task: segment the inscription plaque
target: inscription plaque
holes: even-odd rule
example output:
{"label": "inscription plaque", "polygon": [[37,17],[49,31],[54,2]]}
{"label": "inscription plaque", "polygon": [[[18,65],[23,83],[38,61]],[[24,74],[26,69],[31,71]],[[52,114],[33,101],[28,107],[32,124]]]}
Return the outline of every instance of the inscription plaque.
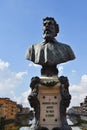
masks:
{"label": "inscription plaque", "polygon": [[60,93],[58,85],[57,87],[52,87],[54,88],[50,89],[46,87],[41,87],[39,91],[40,108],[40,125],[43,126],[47,126],[45,125],[50,126],[48,125],[53,126],[60,126],[61,122],[60,121],[60,116],[59,107],[61,98]]}
{"label": "inscription plaque", "polygon": [[44,113],[43,115],[42,113],[41,119],[41,123],[44,124],[57,124],[58,122],[58,97],[57,93],[55,97],[53,94],[48,95],[50,94],[45,94],[47,95],[41,95],[41,113],[45,112]]}

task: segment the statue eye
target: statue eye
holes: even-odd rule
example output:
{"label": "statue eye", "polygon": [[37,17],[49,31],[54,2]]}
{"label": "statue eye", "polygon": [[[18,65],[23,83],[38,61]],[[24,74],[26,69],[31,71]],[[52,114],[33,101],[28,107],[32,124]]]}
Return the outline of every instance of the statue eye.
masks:
{"label": "statue eye", "polygon": [[43,23],[44,26],[46,26],[46,23]]}
{"label": "statue eye", "polygon": [[48,25],[51,25],[53,23],[49,22]]}
{"label": "statue eye", "polygon": [[48,26],[52,25],[52,22],[48,21],[50,22],[44,22],[43,24],[44,26]]}

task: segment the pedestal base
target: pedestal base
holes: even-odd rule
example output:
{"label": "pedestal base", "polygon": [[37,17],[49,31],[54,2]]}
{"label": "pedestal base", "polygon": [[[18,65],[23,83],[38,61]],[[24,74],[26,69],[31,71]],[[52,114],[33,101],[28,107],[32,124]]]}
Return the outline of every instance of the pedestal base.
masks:
{"label": "pedestal base", "polygon": [[31,96],[30,94],[28,98],[31,106],[32,107],[33,107],[35,111],[36,124],[34,130],[70,130],[72,129],[68,126],[66,118],[66,109],[69,105],[71,97],[68,90],[69,85],[67,77],[62,76],[58,78],[49,78],[45,79],[37,77],[32,78],[30,86],[32,90]]}

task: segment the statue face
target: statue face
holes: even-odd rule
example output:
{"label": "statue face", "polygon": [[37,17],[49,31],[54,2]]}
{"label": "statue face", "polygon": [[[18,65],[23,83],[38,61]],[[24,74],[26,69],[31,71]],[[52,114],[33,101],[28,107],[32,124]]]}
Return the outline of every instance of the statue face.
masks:
{"label": "statue face", "polygon": [[56,33],[54,21],[52,20],[45,20],[43,23],[43,38],[49,41],[50,40],[51,40],[55,37]]}

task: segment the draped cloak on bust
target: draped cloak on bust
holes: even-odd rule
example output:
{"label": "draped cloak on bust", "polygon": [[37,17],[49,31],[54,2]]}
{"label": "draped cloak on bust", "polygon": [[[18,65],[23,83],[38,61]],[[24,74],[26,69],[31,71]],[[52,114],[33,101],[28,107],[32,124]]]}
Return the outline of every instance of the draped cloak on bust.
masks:
{"label": "draped cloak on bust", "polygon": [[36,64],[42,65],[43,66],[45,65],[52,66],[62,63],[67,62],[67,61],[75,59],[75,56],[73,51],[69,45],[58,42],[55,40],[52,41],[54,42],[50,42],[46,43],[44,42],[36,44],[31,45],[28,49],[26,55],[26,59],[31,61],[35,63]]}

